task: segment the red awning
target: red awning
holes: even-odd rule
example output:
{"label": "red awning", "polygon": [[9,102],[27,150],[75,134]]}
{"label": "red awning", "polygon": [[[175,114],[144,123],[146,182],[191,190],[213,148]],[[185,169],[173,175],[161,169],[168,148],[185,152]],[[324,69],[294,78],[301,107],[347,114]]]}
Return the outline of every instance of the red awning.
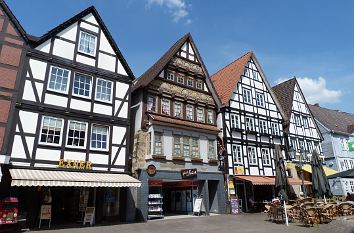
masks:
{"label": "red awning", "polygon": [[[245,175],[236,175],[235,178],[237,179],[251,182],[254,185],[275,185],[275,176],[263,176]],[[288,177],[289,184],[292,185],[300,185],[302,184],[302,180],[296,178],[292,178]],[[307,185],[311,185],[312,183],[308,181],[304,181],[304,184]]]}

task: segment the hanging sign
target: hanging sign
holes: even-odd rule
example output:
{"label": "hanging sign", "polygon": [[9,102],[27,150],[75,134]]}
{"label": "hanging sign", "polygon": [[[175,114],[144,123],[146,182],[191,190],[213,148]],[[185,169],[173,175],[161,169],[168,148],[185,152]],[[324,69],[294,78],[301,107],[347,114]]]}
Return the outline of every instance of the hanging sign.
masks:
{"label": "hanging sign", "polygon": [[150,176],[154,176],[156,173],[156,169],[155,165],[151,164],[149,165],[148,166],[146,170],[148,175]]}
{"label": "hanging sign", "polygon": [[93,225],[95,212],[95,207],[86,207],[85,214],[83,222],[83,224],[84,226],[87,222],[90,223],[91,227]]}
{"label": "hanging sign", "polygon": [[239,203],[239,199],[231,198],[233,199],[230,199],[231,210],[231,214],[234,214],[235,215],[240,213]]}
{"label": "hanging sign", "polygon": [[181,175],[183,179],[191,178],[196,177],[197,177],[197,169],[182,169],[181,171]]}
{"label": "hanging sign", "polygon": [[235,165],[234,170],[235,175],[244,175],[244,167],[242,166],[236,166]]}

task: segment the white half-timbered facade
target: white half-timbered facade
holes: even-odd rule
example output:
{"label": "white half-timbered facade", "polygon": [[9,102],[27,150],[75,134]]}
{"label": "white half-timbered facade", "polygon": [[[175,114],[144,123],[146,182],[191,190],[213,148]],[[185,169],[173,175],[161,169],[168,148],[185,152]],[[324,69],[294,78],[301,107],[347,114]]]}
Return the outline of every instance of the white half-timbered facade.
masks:
{"label": "white half-timbered facade", "polygon": [[223,137],[228,160],[228,171],[229,175],[275,176],[274,144],[284,145],[283,128],[284,115],[260,66],[252,52],[251,51],[220,70],[211,77],[213,84],[222,103],[222,107],[218,119],[218,123],[223,129]]}
{"label": "white half-timbered facade", "polygon": [[39,38],[32,37],[31,46],[27,54],[23,71],[21,90],[17,105],[16,124],[11,151],[11,163],[13,167],[58,168],[59,161],[64,160],[67,169],[80,169],[80,161],[85,161],[89,169],[116,172],[128,172],[128,159],[130,87],[134,77],[129,67],[94,7],[90,7],[58,26]]}

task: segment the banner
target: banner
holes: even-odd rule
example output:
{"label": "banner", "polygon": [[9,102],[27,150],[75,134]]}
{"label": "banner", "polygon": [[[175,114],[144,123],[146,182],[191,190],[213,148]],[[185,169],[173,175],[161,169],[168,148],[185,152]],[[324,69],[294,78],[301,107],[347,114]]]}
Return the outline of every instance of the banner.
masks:
{"label": "banner", "polygon": [[354,152],[354,141],[352,142],[348,142],[348,148],[350,152]]}

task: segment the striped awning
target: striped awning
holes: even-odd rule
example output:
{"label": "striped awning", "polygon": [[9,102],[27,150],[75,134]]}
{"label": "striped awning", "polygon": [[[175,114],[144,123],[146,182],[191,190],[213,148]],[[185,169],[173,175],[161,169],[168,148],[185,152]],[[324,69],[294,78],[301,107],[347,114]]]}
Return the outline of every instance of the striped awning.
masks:
{"label": "striped awning", "polygon": [[11,186],[47,186],[51,187],[55,186],[62,187],[140,187],[141,183],[140,181],[126,174],[100,173],[76,172],[67,171],[43,170],[21,169],[10,169],[10,173],[12,178]]}
{"label": "striped awning", "polygon": [[[254,185],[275,185],[275,177],[273,176],[263,176],[245,175],[236,175],[235,178],[241,180],[249,181],[250,182]],[[300,185],[302,184],[302,180],[296,178],[290,177],[288,177],[288,181],[290,185]],[[304,185],[310,185],[313,184],[309,181],[304,180]]]}

